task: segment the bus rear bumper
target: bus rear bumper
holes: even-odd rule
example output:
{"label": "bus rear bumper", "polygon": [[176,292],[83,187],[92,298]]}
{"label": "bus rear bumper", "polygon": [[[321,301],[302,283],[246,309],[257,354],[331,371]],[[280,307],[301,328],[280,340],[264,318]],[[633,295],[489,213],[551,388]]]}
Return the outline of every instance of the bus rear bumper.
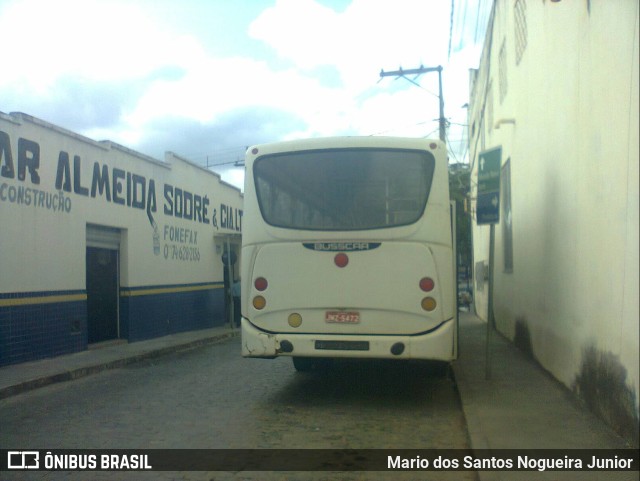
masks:
{"label": "bus rear bumper", "polygon": [[242,357],[271,358],[279,356],[320,357],[386,358],[403,359],[424,359],[450,361],[455,360],[455,318],[445,321],[435,329],[425,333],[414,335],[344,335],[277,333],[271,333],[259,329],[243,317],[241,330],[242,340]]}

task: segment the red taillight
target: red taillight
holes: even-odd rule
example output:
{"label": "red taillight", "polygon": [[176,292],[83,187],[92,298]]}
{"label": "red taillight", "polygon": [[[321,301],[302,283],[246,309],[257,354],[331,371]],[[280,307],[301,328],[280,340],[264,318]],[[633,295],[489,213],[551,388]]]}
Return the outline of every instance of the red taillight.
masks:
{"label": "red taillight", "polygon": [[425,292],[429,292],[433,290],[435,286],[435,282],[431,278],[427,277],[421,279],[419,283],[420,289],[424,291]]}
{"label": "red taillight", "polygon": [[255,288],[259,291],[261,292],[266,290],[268,286],[268,283],[266,279],[262,277],[258,277],[260,278],[255,279],[254,284]]}
{"label": "red taillight", "polygon": [[341,268],[345,267],[348,264],[349,260],[348,256],[344,253],[338,253],[334,258],[335,265]]}

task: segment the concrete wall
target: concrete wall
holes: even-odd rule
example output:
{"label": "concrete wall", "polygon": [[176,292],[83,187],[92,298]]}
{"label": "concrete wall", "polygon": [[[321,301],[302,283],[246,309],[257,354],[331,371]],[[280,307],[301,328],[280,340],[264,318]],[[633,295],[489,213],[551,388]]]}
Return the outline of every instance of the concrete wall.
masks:
{"label": "concrete wall", "polygon": [[0,114],[0,264],[0,364],[7,364],[87,349],[87,270],[86,266],[87,236],[93,225],[114,228],[119,236],[119,276],[118,309],[120,338],[133,341],[181,331],[218,325],[225,321],[224,272],[221,256],[226,237],[232,235],[238,245],[241,231],[242,195],[239,190],[222,182],[218,176],[171,153],[161,162],[110,142],[97,142],[24,114]]}
{"label": "concrete wall", "polygon": [[[496,1],[479,70],[471,72],[469,121],[472,162],[472,197],[477,179],[478,153],[501,145],[503,166],[509,161],[511,177],[511,215],[501,210],[501,224],[496,226],[494,315],[498,329],[532,355],[546,369],[585,400],[591,408],[624,434],[638,436],[639,337],[638,186],[639,147],[638,142],[638,2],[633,0],[547,1]],[[474,224],[474,264],[489,262],[489,227]],[[479,280],[475,294],[476,309],[481,318],[487,319],[487,284]],[[506,223],[511,223],[513,256],[513,269],[505,268]]]}

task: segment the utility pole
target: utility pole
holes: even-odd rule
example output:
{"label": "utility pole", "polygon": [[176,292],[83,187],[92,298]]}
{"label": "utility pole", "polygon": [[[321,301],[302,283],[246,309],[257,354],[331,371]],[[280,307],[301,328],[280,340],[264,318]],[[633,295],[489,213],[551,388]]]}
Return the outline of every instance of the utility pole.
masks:
{"label": "utility pole", "polygon": [[439,86],[439,136],[442,141],[446,143],[446,120],[444,116],[444,105],[442,85],[442,66],[432,67],[425,67],[421,66],[416,69],[403,70],[400,66],[400,69],[396,71],[386,72],[381,69],[380,78],[389,76],[402,77],[409,75],[419,75],[431,72],[438,72]]}

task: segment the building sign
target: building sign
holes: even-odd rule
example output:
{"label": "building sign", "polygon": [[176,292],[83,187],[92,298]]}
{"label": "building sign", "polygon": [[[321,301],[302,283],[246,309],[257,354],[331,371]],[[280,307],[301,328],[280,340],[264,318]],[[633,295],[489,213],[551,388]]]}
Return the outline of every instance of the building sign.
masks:
{"label": "building sign", "polygon": [[500,178],[501,156],[501,146],[479,153],[477,200],[476,213],[478,225],[495,224],[499,222],[500,204]]}
{"label": "building sign", "polygon": [[[72,212],[74,200],[82,197],[144,212],[151,228],[154,255],[167,260],[190,261],[200,261],[198,231],[195,224],[207,225],[216,231],[222,230],[241,233],[243,210],[222,202],[217,203],[205,192],[195,192],[182,186],[166,183],[159,185],[154,178],[97,161],[91,162],[64,150],[56,151],[55,175],[50,185],[42,185],[41,169],[49,166],[43,160],[45,156],[38,142],[20,137],[17,141],[17,150],[12,149],[11,139],[8,133],[0,131],[0,203],[47,210],[68,214]],[[159,226],[156,219],[159,210],[164,214],[167,224]],[[175,218],[194,223],[192,228],[176,225]]]}

